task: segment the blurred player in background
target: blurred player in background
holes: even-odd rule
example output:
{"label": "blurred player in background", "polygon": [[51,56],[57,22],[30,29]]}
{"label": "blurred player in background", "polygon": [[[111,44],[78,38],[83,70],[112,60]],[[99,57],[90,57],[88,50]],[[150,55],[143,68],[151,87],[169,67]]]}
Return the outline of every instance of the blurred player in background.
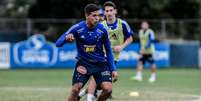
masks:
{"label": "blurred player in background", "polygon": [[[82,21],[74,25],[57,40],[56,45],[58,47],[60,47],[64,45],[66,41],[73,41],[75,38],[77,50],[78,53],[76,57],[78,61],[77,60],[76,66],[74,70],[72,83],[72,87],[70,95],[68,99],[68,101],[77,101],[78,95],[81,89],[89,79],[92,75],[93,76],[97,84],[101,87],[102,91],[100,95],[98,96],[97,101],[105,101],[110,95],[112,91],[112,75],[115,79],[118,74],[116,70],[116,67],[114,63],[114,60],[111,47],[110,46],[110,42],[108,38],[108,33],[107,31],[102,24],[99,23],[99,11],[98,13],[99,8],[94,4],[89,4],[85,7],[85,11],[86,21]],[[106,51],[106,56],[105,58],[105,53]],[[104,51],[105,48],[105,52]]]}
{"label": "blurred player in background", "polygon": [[99,10],[100,22],[101,22],[105,20],[104,10],[102,8]]}
{"label": "blurred player in background", "polygon": [[150,78],[149,77],[149,82],[155,82],[156,80],[156,65],[153,57],[155,50],[154,44],[155,38],[153,30],[149,28],[149,25],[147,21],[143,21],[141,24],[141,28],[139,32],[140,46],[140,54],[141,56],[139,60],[138,59],[137,71],[136,76],[131,79],[133,79],[138,81],[142,81],[143,79],[143,72],[142,74],[144,64],[146,63],[144,62],[147,62],[151,64],[151,73],[152,71]]}
{"label": "blurred player in background", "polygon": [[132,34],[133,36],[133,32],[127,22],[121,19],[116,17],[117,13],[117,9],[115,4],[113,2],[109,1],[108,1],[104,3],[104,8],[106,20],[102,22],[105,27],[107,30],[109,34],[109,38],[111,43],[112,50],[115,58],[114,58],[116,63],[117,63],[119,59],[119,55],[121,51],[133,41]]}
{"label": "blurred player in background", "polygon": [[[113,2],[109,1],[104,3],[104,7],[105,21],[102,21],[102,23],[105,27],[107,30],[109,34],[109,38],[111,43],[112,50],[115,57],[115,64],[117,63],[119,59],[119,55],[121,51],[133,41],[132,34],[133,36],[133,32],[127,22],[121,19],[116,17],[117,13],[116,5]],[[91,80],[90,81],[87,90],[84,90],[79,93],[80,97],[84,95],[85,95],[86,91],[88,93],[87,96],[87,101],[93,101],[94,97],[93,98],[94,93],[96,96],[95,89],[98,89],[96,85],[96,84],[93,79]],[[114,83],[117,79],[118,78],[113,78]]]}

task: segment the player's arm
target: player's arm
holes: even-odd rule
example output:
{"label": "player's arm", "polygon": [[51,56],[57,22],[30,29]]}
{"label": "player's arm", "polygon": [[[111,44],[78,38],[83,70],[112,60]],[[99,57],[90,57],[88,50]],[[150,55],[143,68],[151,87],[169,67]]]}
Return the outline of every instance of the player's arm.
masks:
{"label": "player's arm", "polygon": [[109,64],[110,69],[112,72],[113,82],[116,82],[118,79],[118,75],[115,63],[114,62],[114,58],[112,52],[111,46],[108,35],[108,33],[105,29],[105,33],[103,41],[105,50],[106,52],[106,56],[108,57],[106,57]]}
{"label": "player's arm", "polygon": [[[145,49],[143,45],[142,44],[138,44],[140,45],[140,50],[139,51],[140,55],[144,54]],[[139,30],[138,35],[140,41],[141,43],[141,38],[140,34],[141,30]]]}
{"label": "player's arm", "polygon": [[123,29],[124,39],[125,40],[123,44],[119,45],[114,47],[114,51],[116,52],[120,52],[131,43],[132,43],[133,39],[132,35],[133,37],[133,32],[130,27],[127,23],[127,22],[122,20],[122,25]]}
{"label": "player's arm", "polygon": [[133,36],[134,32],[133,31],[130,27],[126,21],[122,21],[123,33],[125,37],[124,39],[125,39],[124,43],[122,45],[123,50],[125,47],[126,47],[131,43],[133,42]]}
{"label": "player's arm", "polygon": [[60,36],[60,37],[56,42],[56,46],[58,47],[62,47],[67,41],[71,41],[74,40],[74,35],[77,25],[75,25],[70,28],[70,29]]}
{"label": "player's arm", "polygon": [[150,31],[149,38],[147,45],[146,44],[145,49],[149,48],[150,47],[152,43],[154,43],[155,40],[154,33],[153,31]]}

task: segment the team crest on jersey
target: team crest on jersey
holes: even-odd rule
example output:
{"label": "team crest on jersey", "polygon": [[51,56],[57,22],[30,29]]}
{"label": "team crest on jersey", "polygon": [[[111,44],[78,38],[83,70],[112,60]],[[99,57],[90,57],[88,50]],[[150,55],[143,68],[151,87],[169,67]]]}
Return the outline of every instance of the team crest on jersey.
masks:
{"label": "team crest on jersey", "polygon": [[119,38],[117,36],[114,32],[111,36],[111,39],[116,40]]}

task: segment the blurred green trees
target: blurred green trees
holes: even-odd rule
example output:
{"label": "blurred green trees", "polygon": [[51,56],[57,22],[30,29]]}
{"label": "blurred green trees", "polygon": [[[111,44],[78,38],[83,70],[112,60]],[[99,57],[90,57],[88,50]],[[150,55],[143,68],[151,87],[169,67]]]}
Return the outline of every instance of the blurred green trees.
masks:
{"label": "blurred green trees", "polygon": [[[173,36],[177,34],[180,37],[187,39],[201,39],[201,34],[198,32],[201,32],[201,23],[196,21],[186,23],[179,20],[184,19],[201,19],[201,0],[112,0],[117,6],[118,11],[118,15],[122,18],[129,18],[138,20],[139,19],[170,19],[176,22],[172,25],[167,23],[167,28],[171,28],[172,33],[169,33],[169,36],[173,35]],[[76,19],[80,19],[84,17],[84,13],[83,8],[89,3],[95,3],[99,5],[99,6],[103,5],[106,0],[0,0],[0,18],[30,18],[32,19],[45,18],[66,19],[71,18]],[[58,29],[60,32],[64,31],[67,26],[69,27],[69,25],[58,25],[56,22],[54,25],[50,24],[43,24],[39,23],[35,24],[35,22],[33,26],[37,26],[39,30],[52,30],[49,32],[54,32],[52,29],[56,30],[55,33]],[[163,28],[158,28],[158,25],[154,25],[151,27],[161,29]],[[138,26],[136,27],[134,24],[130,26],[136,28],[140,25],[137,22]]]}
{"label": "blurred green trees", "polygon": [[[3,17],[14,17],[12,18],[19,17],[41,18],[82,18],[84,14],[83,13],[83,9],[86,4],[91,3],[95,3],[101,6],[104,2],[109,0],[1,0],[0,3],[0,8],[2,9],[0,12],[0,16]],[[124,18],[148,19],[157,18],[174,18],[178,19],[183,18],[200,18],[201,16],[201,1],[199,0],[113,0],[116,4],[118,8],[119,15]]]}
{"label": "blurred green trees", "polygon": [[[119,15],[125,18],[130,18],[145,19],[145,18],[149,19],[154,18],[199,18],[200,16],[200,6],[201,4],[199,0],[113,0],[116,4],[118,8]],[[107,0],[36,0],[36,3],[31,6],[29,14],[29,17],[34,18],[38,18],[36,17],[43,18],[79,18],[83,17],[83,9],[86,4],[91,3],[95,3],[99,5],[101,5]]]}

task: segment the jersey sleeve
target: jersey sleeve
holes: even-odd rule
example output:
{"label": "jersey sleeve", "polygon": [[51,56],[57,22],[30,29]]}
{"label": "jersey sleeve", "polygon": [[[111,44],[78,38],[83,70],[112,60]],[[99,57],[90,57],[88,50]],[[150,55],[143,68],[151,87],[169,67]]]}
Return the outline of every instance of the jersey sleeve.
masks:
{"label": "jersey sleeve", "polygon": [[67,41],[66,42],[65,36],[69,34],[73,34],[75,38],[76,34],[76,30],[78,26],[78,24],[77,24],[75,25],[74,25],[64,33],[62,34],[56,42],[56,46],[59,47],[63,46]]}
{"label": "jersey sleeve", "polygon": [[151,30],[150,33],[150,37],[149,35],[150,40],[155,40],[154,32]]}
{"label": "jersey sleeve", "polygon": [[134,33],[132,29],[130,27],[126,21],[122,20],[122,25],[123,31],[125,38],[126,39],[133,35]]}
{"label": "jersey sleeve", "polygon": [[149,48],[150,47],[152,43],[154,43],[155,38],[154,34],[155,33],[151,30],[149,34],[149,39],[147,45],[146,44],[145,48]]}
{"label": "jersey sleeve", "polygon": [[114,62],[114,58],[112,52],[111,45],[109,40],[108,33],[106,30],[106,28],[104,31],[103,42],[106,53],[106,57],[107,61],[109,64],[110,70],[112,71],[116,71],[116,69],[117,71],[116,66]]}

